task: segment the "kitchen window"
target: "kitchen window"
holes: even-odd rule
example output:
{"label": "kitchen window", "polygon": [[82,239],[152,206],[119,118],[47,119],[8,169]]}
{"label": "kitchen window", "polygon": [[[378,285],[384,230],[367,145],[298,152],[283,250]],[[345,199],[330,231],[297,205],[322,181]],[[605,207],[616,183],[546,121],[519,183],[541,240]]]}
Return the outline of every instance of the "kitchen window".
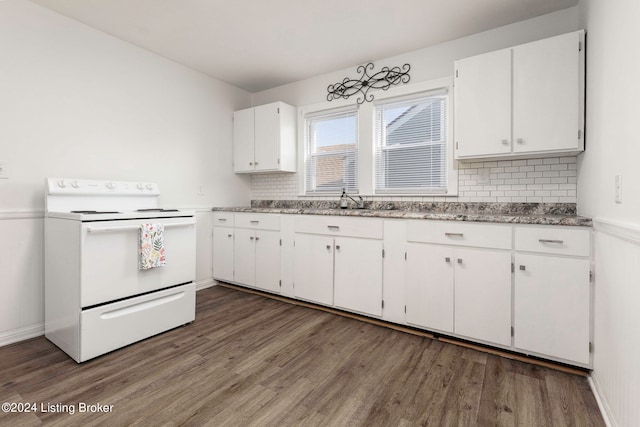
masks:
{"label": "kitchen window", "polygon": [[403,99],[387,100],[376,103],[375,110],[375,193],[428,194],[447,193],[448,169],[447,154],[448,147],[447,106],[448,96],[446,90],[442,89]]}
{"label": "kitchen window", "polygon": [[305,116],[305,126],[306,156],[305,161],[306,193],[334,193],[341,192],[343,188],[350,192],[358,192],[358,110],[354,107],[344,109],[318,112]]}

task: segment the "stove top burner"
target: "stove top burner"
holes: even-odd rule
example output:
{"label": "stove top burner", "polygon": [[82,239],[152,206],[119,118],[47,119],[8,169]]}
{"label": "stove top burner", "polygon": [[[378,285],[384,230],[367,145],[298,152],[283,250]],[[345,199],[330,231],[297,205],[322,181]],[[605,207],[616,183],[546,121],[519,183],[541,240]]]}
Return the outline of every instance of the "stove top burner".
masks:
{"label": "stove top burner", "polygon": [[179,212],[179,210],[177,209],[171,209],[153,208],[148,208],[144,209],[137,209],[136,212]]}
{"label": "stove top burner", "polygon": [[122,212],[112,211],[105,211],[85,210],[74,210],[76,211],[71,211],[71,213],[88,214],[119,214]]}

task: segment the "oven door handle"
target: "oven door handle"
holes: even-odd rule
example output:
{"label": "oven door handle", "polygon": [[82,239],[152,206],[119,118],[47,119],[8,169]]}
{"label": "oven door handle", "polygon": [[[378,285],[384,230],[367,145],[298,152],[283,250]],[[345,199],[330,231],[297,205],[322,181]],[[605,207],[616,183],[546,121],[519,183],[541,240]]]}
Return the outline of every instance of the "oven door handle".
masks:
{"label": "oven door handle", "polygon": [[[90,233],[101,232],[123,231],[130,230],[140,230],[140,225],[130,225],[128,226],[101,227],[87,227],[86,231]],[[163,224],[165,228],[171,227],[188,226],[193,226],[197,223],[193,222],[188,222],[186,223],[169,223]]]}

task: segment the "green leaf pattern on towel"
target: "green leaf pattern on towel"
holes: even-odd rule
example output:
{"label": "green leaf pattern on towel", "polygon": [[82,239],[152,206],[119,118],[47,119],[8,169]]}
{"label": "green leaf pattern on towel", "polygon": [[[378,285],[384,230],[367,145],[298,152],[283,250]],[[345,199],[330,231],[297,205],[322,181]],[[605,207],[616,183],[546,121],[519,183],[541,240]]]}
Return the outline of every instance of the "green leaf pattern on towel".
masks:
{"label": "green leaf pattern on towel", "polygon": [[164,226],[161,224],[142,224],[140,230],[139,265],[139,270],[146,270],[166,265],[164,241]]}

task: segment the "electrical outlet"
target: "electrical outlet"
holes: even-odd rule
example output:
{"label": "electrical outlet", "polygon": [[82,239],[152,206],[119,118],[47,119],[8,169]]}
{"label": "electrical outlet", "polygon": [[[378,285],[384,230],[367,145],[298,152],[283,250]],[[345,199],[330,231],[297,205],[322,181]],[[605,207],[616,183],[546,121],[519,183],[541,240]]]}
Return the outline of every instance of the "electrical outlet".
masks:
{"label": "electrical outlet", "polygon": [[8,162],[6,161],[0,161],[0,179],[7,179],[9,178],[8,169]]}
{"label": "electrical outlet", "polygon": [[621,189],[622,181],[622,176],[620,173],[615,175],[615,202],[618,203],[622,203],[622,187]]}

